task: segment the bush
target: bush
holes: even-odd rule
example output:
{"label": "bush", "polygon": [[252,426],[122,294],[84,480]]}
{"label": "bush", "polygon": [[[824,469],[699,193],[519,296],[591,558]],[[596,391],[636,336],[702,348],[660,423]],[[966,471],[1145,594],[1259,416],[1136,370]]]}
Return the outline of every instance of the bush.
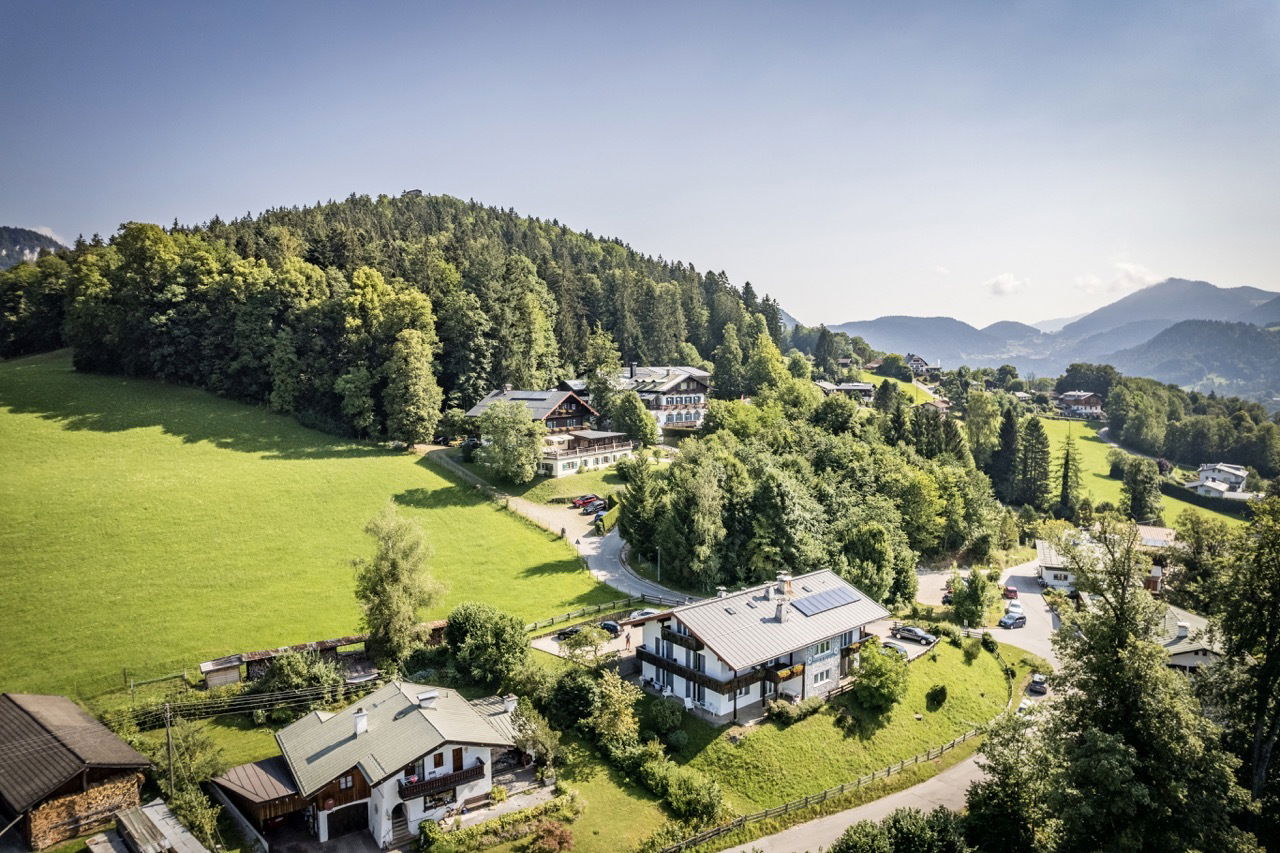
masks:
{"label": "bush", "polygon": [[666,742],[673,750],[678,751],[682,750],[687,746],[689,738],[688,734],[684,730],[678,729],[669,733],[666,737]]}
{"label": "bush", "polygon": [[479,602],[464,602],[456,607],[449,615],[445,629],[445,638],[460,673],[469,679],[481,683],[497,683],[506,681],[523,668],[528,656],[529,642],[522,622],[513,616],[501,612],[487,604]]}
{"label": "bush", "polygon": [[887,835],[880,825],[872,821],[862,820],[850,826],[836,841],[830,848],[829,853],[894,853]]}
{"label": "bush", "polygon": [[544,820],[536,826],[528,850],[532,853],[557,853],[573,849],[573,835],[568,826],[558,821]]}
{"label": "bush", "polygon": [[582,810],[583,805],[574,791],[567,791],[546,802],[526,809],[510,813],[474,826],[447,832],[434,821],[423,821],[418,834],[420,850],[435,853],[453,853],[457,851],[477,851],[522,838],[535,832],[546,821],[564,822],[575,820]]}
{"label": "bush", "polygon": [[983,632],[980,641],[982,648],[989,652],[994,653],[998,650],[998,643],[990,632]]}
{"label": "bush", "polygon": [[506,787],[502,785],[494,785],[491,789],[490,796],[493,803],[501,803],[505,801],[509,795]]}
{"label": "bush", "polygon": [[878,712],[886,711],[902,698],[907,688],[907,663],[898,654],[884,654],[877,638],[871,637],[866,641],[859,656],[860,664],[854,675],[854,680],[851,692],[858,704],[867,709]]}
{"label": "bush", "polygon": [[953,640],[959,639],[962,635],[960,629],[951,623],[943,622],[930,624],[928,631],[938,637]]}
{"label": "bush", "polygon": [[655,739],[650,739],[643,743],[631,745],[616,750],[611,757],[613,761],[628,773],[637,773],[649,762],[665,760],[666,754],[661,743]]}
{"label": "bush", "polygon": [[645,725],[659,736],[664,737],[679,728],[683,719],[683,712],[680,706],[674,701],[669,699],[655,698],[650,701],[645,710],[644,717]]}
{"label": "bush", "polygon": [[792,724],[813,715],[823,706],[825,699],[819,696],[813,696],[796,703],[783,700],[777,700],[769,702],[766,708],[766,716],[784,726]]}
{"label": "bush", "polygon": [[665,796],[667,804],[677,816],[690,819],[710,820],[715,818],[723,807],[723,794],[719,785],[694,769],[673,764],[666,776],[667,790]]}
{"label": "bush", "polygon": [[590,718],[595,712],[599,697],[599,689],[596,680],[588,671],[576,668],[564,671],[557,680],[551,692],[551,698],[547,711],[552,723],[562,729],[578,727],[581,722]]}
{"label": "bush", "polygon": [[980,640],[976,638],[972,638],[963,644],[963,656],[965,663],[970,664],[978,657],[982,650],[982,645]]}
{"label": "bush", "polygon": [[926,695],[927,708],[930,710],[936,710],[944,704],[948,695],[948,689],[945,684],[934,684],[928,691]]}

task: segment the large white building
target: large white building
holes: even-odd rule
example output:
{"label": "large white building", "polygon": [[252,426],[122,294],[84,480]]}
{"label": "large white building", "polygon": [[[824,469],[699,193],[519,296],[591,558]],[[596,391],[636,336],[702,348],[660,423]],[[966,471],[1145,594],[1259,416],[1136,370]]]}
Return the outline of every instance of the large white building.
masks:
{"label": "large white building", "polygon": [[889,615],[884,608],[828,569],[794,577],[782,575],[775,581],[690,604],[641,619],[644,641],[637,650],[644,684],[649,690],[685,700],[686,706],[718,722],[761,713],[763,702],[782,697],[798,699],[829,693],[847,674],[865,634],[864,626]]}
{"label": "large white building", "polygon": [[1200,495],[1237,500],[1250,500],[1257,496],[1256,493],[1245,491],[1244,487],[1249,473],[1245,467],[1226,463],[1200,464],[1197,473],[1197,479],[1186,483],[1185,486]]}
{"label": "large white building", "polygon": [[711,389],[711,376],[706,370],[688,366],[638,366],[633,364],[623,370],[619,376],[617,385],[621,390],[635,390],[654,418],[659,430],[696,430],[701,426],[708,407]]}

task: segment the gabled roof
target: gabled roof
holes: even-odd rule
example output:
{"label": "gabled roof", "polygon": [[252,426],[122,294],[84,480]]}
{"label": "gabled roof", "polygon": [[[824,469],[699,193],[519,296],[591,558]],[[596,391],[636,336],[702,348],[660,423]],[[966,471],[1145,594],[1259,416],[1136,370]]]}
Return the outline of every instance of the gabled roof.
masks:
{"label": "gabled roof", "polygon": [[573,397],[594,415],[598,413],[573,391],[558,388],[545,390],[530,390],[500,389],[493,391],[466,412],[466,417],[479,417],[495,402],[501,401],[522,403],[529,411],[532,419],[543,421],[569,397]]}
{"label": "gabled roof", "polygon": [[263,803],[282,798],[297,795],[297,788],[294,782],[286,760],[283,756],[274,756],[260,761],[236,766],[213,778],[214,782],[251,802]]}
{"label": "gabled roof", "polygon": [[[454,690],[403,682],[393,681],[336,714],[313,712],[277,733],[276,738],[301,795],[309,797],[326,784],[356,766],[372,786],[443,744],[463,744],[498,747],[513,746],[512,738],[500,733],[490,720]],[[360,709],[367,713],[368,729],[358,736],[355,732],[354,714]],[[438,694],[431,708],[420,707],[418,696],[433,691]]]}
{"label": "gabled roof", "polygon": [[1212,463],[1210,464],[1201,464],[1197,470],[1201,472],[1210,472],[1219,471],[1232,474],[1239,477],[1243,478],[1248,476],[1248,470],[1243,466],[1225,463]]}
{"label": "gabled roof", "polygon": [[[829,570],[821,570],[792,579],[792,598],[784,602],[787,613],[784,621],[777,621],[777,606],[782,599],[776,590],[777,582],[755,586],[721,597],[708,599],[667,611],[662,617],[674,616],[711,651],[736,670],[744,669],[888,616],[887,610]],[[843,598],[842,603],[805,615],[805,599],[834,591]]]}
{"label": "gabled roof", "polygon": [[710,383],[710,375],[707,371],[694,367],[682,365],[672,366],[639,366],[624,368],[618,375],[618,386],[624,390],[634,390],[640,393],[660,393],[668,390],[684,380],[692,378],[706,385]]}
{"label": "gabled roof", "polygon": [[0,694],[0,801],[14,815],[24,812],[86,768],[143,769],[152,763],[68,698],[60,695]]}
{"label": "gabled roof", "polygon": [[1059,399],[1063,401],[1069,402],[1086,399],[1097,396],[1094,392],[1084,391],[1068,391],[1061,394]]}
{"label": "gabled roof", "polygon": [[[1161,643],[1170,655],[1206,650],[1221,654],[1221,648],[1207,636],[1208,620],[1196,614],[1168,605],[1164,614],[1161,636],[1157,637],[1157,642]],[[1188,624],[1188,633],[1184,636],[1178,636],[1178,626],[1180,622]]]}

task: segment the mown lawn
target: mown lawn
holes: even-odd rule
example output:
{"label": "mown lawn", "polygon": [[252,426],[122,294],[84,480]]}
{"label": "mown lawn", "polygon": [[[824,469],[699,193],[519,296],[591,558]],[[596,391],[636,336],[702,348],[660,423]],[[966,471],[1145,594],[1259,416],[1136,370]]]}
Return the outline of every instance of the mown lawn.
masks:
{"label": "mown lawn", "polygon": [[[995,657],[984,651],[970,664],[964,663],[962,651],[944,641],[935,646],[936,661],[930,652],[910,664],[907,696],[885,715],[871,716],[855,708],[856,724],[847,731],[837,722],[837,708],[854,706],[849,696],[838,697],[811,717],[785,728],[769,721],[750,728],[712,730],[702,724],[691,724],[691,741],[682,754],[687,763],[721,782],[728,802],[741,813],[756,812],[849,781],[942,744],[972,728],[982,726],[1004,709],[1008,698],[1004,676]],[[946,684],[949,694],[940,708],[930,709],[925,695],[934,684]],[[746,735],[736,745],[729,740],[730,733]]]}
{"label": "mown lawn", "polygon": [[921,403],[934,399],[934,395],[911,382],[906,381],[891,377],[885,377],[866,371],[859,371],[856,381],[863,382],[870,382],[878,385],[882,381],[886,380],[899,385],[900,390],[904,392],[909,400],[913,403]]}
{"label": "mown lawn", "polygon": [[[1095,504],[1105,501],[1118,505],[1121,499],[1121,481],[1110,477],[1107,456],[1114,448],[1098,437],[1097,428],[1085,422],[1042,418],[1042,422],[1050,439],[1050,444],[1055,460],[1060,456],[1062,444],[1068,434],[1074,436],[1081,459],[1083,488],[1088,492]],[[1236,517],[1198,506],[1164,494],[1162,500],[1164,521],[1171,525],[1181,513],[1187,509],[1233,524],[1244,524]]]}
{"label": "mown lawn", "polygon": [[479,599],[530,620],[621,596],[590,578],[568,544],[521,521],[412,456],[306,429],[288,418],[191,389],[156,382],[75,373],[65,352],[0,363],[0,594],[5,616],[0,622],[0,689],[91,695],[122,686],[127,674],[144,677],[183,669],[215,655],[339,636],[360,630],[350,559],[371,553],[371,541],[361,532],[366,521],[390,501],[422,524],[434,551],[429,570],[448,587],[443,599],[422,616],[437,617],[462,600]]}

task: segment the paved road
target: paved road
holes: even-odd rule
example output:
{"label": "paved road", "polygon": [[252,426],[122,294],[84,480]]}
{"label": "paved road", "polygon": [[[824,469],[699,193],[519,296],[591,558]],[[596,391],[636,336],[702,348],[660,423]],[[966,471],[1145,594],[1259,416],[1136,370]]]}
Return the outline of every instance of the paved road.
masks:
{"label": "paved road", "polygon": [[[1019,601],[1027,618],[1027,626],[1017,629],[1002,629],[995,625],[986,627],[999,640],[1029,651],[1057,665],[1051,642],[1052,633],[1058,628],[1059,620],[1049,609],[1043,599],[1043,591],[1038,582],[1037,562],[1032,560],[1005,570],[1000,581],[1001,586],[1013,586],[1019,590]],[[920,573],[917,599],[923,603],[940,606],[946,582],[950,575],[950,571]]]}
{"label": "paved road", "polygon": [[[584,558],[591,573],[595,578],[629,596],[647,595],[683,602],[689,600],[688,596],[639,576],[626,563],[624,556],[625,543],[616,528],[602,537],[595,534],[590,517],[564,505],[536,503],[521,497],[507,495],[499,490],[499,494],[506,499],[509,508],[556,535],[563,532]],[[431,463],[447,469],[469,482],[487,485],[483,480],[446,453],[446,448],[435,446],[418,447],[424,454]]]}
{"label": "paved road", "polygon": [[776,834],[755,840],[739,847],[732,848],[728,853],[746,853],[757,850],[767,853],[803,853],[828,847],[835,842],[848,826],[860,820],[880,820],[898,808],[913,807],[928,811],[940,805],[955,809],[963,807],[966,793],[970,783],[981,778],[982,772],[973,756],[932,777],[911,787],[859,806],[797,825]]}

